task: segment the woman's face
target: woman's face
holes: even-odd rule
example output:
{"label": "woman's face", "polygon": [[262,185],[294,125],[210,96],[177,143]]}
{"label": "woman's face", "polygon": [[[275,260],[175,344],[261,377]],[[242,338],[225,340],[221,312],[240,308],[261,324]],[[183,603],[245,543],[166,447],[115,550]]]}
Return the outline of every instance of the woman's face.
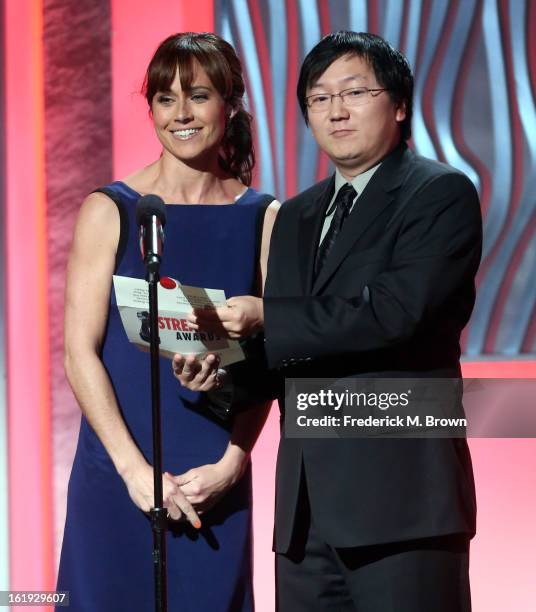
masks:
{"label": "woman's face", "polygon": [[168,153],[185,162],[194,162],[209,165],[216,160],[225,129],[226,117],[224,100],[212,84],[204,69],[198,62],[194,61],[194,77],[190,88],[186,91],[181,88],[180,77],[178,68],[170,91],[158,91],[153,98],[151,107],[154,126],[158,137],[164,148],[164,154]]}

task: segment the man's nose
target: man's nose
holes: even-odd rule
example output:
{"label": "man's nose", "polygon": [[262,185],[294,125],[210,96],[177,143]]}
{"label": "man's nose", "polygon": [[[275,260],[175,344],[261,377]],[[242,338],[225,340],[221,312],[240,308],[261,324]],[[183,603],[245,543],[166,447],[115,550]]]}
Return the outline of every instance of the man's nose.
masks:
{"label": "man's nose", "polygon": [[347,119],[349,115],[348,110],[340,96],[332,96],[331,100],[329,112],[329,116],[330,120],[334,120]]}

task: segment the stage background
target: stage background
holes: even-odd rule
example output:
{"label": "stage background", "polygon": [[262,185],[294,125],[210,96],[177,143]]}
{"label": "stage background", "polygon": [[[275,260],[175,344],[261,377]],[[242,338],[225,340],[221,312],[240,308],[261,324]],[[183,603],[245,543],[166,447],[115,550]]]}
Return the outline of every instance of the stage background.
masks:
{"label": "stage background", "polygon": [[[140,90],[146,64],[161,39],[180,30],[213,30],[233,42],[242,58],[247,79],[249,107],[255,117],[258,166],[254,185],[285,199],[331,171],[326,157],[319,154],[299,115],[294,93],[302,56],[328,31],[341,28],[378,32],[406,54],[414,69],[416,87],[412,145],[417,152],[449,163],[467,173],[480,191],[485,222],[485,239],[477,305],[463,341],[466,376],[536,376],[536,262],[535,210],[536,200],[536,2],[528,0],[385,0],[381,1],[313,0],[146,1],[94,0],[1,0],[0,65],[0,223],[4,252],[0,268],[0,589],[53,589],[65,511],[66,486],[77,435],[79,412],[64,377],[62,365],[62,326],[65,265],[75,216],[82,199],[93,189],[152,161],[160,153]],[[478,534],[472,547],[471,570],[475,612],[532,611],[536,601],[536,587],[531,570],[536,543],[535,440],[471,440],[479,505]],[[258,611],[273,610],[273,559],[270,552],[277,417],[275,408],[255,452],[255,583]]]}

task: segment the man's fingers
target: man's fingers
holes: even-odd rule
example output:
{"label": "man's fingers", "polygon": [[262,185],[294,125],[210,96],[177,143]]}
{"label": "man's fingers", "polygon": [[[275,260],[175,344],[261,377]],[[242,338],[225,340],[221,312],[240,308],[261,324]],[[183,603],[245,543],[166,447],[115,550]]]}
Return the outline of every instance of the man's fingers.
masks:
{"label": "man's fingers", "polygon": [[218,318],[214,320],[199,320],[199,323],[196,325],[197,329],[200,329],[204,331],[213,333],[220,336],[225,336],[225,329],[222,323]]}
{"label": "man's fingers", "polygon": [[190,375],[190,381],[194,383],[201,389],[205,384],[211,375],[216,374],[220,363],[219,357],[211,354],[205,357],[202,362],[196,362],[195,367],[195,374],[192,378]]}
{"label": "man's fingers", "polygon": [[223,323],[229,322],[235,320],[237,316],[237,311],[233,307],[229,306],[224,306],[216,309],[217,318]]}
{"label": "man's fingers", "polygon": [[214,388],[215,378],[217,374],[220,363],[220,358],[218,354],[212,353],[208,353],[202,360],[193,355],[185,357],[178,354],[174,356],[172,366],[174,376],[178,379],[180,383],[195,391],[208,391]]}
{"label": "man's fingers", "polygon": [[191,381],[195,377],[197,373],[201,368],[201,366],[195,356],[188,356],[185,361],[184,365],[182,369],[182,375],[186,381]]}
{"label": "man's fingers", "polygon": [[183,367],[183,371],[186,369],[192,371],[197,371],[200,367],[200,365],[195,355],[190,355],[186,357],[185,362]]}
{"label": "man's fingers", "polygon": [[219,358],[214,355],[210,354],[205,357],[202,363],[201,369],[197,375],[196,380],[200,385],[204,384],[207,380],[209,376],[217,374],[217,370],[219,365]]}
{"label": "man's fingers", "polygon": [[195,323],[199,320],[214,321],[219,319],[221,317],[218,313],[219,309],[208,308],[206,309],[194,309],[187,317],[187,321]]}
{"label": "man's fingers", "polygon": [[254,298],[250,296],[239,296],[237,297],[229,298],[226,305],[215,309],[194,309],[188,317],[193,328],[203,330],[234,339],[239,339],[249,335],[263,324],[262,301],[259,306],[259,298]]}
{"label": "man's fingers", "polygon": [[236,310],[228,306],[223,306],[215,309],[207,309],[195,310],[187,316],[187,320],[191,323],[201,327],[205,325],[217,326],[218,323],[223,323],[236,319]]}
{"label": "man's fingers", "polygon": [[185,362],[185,358],[181,355],[179,354],[175,354],[172,361],[172,366],[173,372],[176,377],[180,376],[182,373]]}

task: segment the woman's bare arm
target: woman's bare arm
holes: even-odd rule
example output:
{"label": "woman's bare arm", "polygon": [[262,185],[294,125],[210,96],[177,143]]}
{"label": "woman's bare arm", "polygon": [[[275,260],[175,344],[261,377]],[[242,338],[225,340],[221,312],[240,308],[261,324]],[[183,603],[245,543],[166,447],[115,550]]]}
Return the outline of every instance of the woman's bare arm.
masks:
{"label": "woman's bare arm", "polygon": [[[104,194],[91,194],[82,204],[76,225],[68,264],[65,303],[65,369],[67,377],[82,411],[107,451],[117,471],[124,480],[133,501],[141,510],[148,511],[153,505],[152,469],[133,440],[121,415],[110,380],[99,357],[107,321],[112,278],[120,229],[119,214],[115,204]],[[172,517],[179,518],[182,510],[192,522],[198,522],[198,518],[190,505],[169,477],[164,477],[164,490],[165,502]]]}

